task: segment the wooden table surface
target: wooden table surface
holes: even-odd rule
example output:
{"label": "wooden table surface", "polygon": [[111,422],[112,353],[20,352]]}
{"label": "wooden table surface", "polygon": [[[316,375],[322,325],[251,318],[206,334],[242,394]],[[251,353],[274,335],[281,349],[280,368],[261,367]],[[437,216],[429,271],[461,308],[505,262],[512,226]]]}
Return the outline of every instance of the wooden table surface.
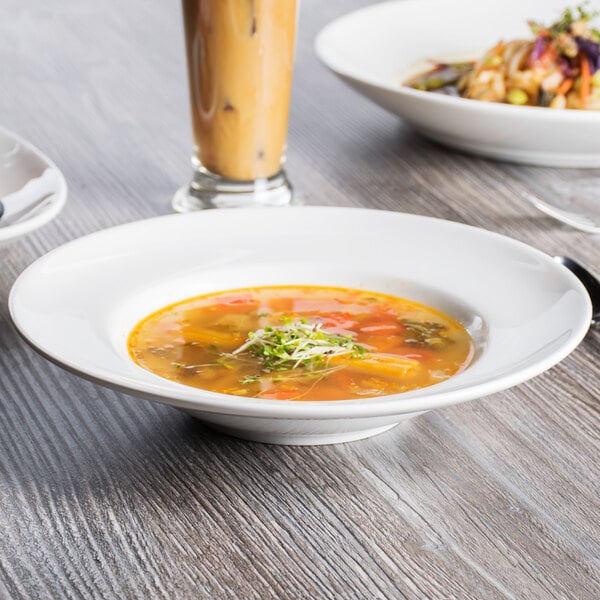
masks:
{"label": "wooden table surface", "polygon": [[[0,249],[0,598],[286,598],[467,598],[600,599],[599,398],[599,330],[590,333],[574,354],[544,374],[506,392],[426,414],[370,440],[326,447],[278,447],[240,441],[219,435],[177,410],[113,392],[80,379],[46,362],[19,339],[8,318],[7,299],[11,285],[26,266],[50,249],[92,231],[169,212],[172,193],[189,175],[190,134],[180,8],[175,0],[54,0],[40,1],[0,0],[0,122],[48,152],[63,170],[70,187],[68,204],[58,219],[37,232]],[[290,176],[309,204],[360,206],[430,215],[480,226],[522,240],[550,254],[568,254],[595,268],[600,264],[600,240],[553,222],[518,199],[521,189],[543,189],[551,178],[569,180],[582,174],[522,167],[482,160],[443,149],[417,136],[399,121],[350,91],[318,64],[311,45],[318,30],[331,19],[367,3],[363,0],[303,0],[288,156]]]}

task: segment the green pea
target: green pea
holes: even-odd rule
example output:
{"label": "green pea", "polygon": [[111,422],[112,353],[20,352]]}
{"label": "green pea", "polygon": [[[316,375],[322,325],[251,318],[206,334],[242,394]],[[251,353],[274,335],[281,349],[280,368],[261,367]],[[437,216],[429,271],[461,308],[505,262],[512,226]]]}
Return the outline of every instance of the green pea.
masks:
{"label": "green pea", "polygon": [[427,79],[426,84],[428,90],[434,90],[442,88],[448,82],[442,77],[431,77]]}
{"label": "green pea", "polygon": [[488,57],[485,62],[485,65],[489,67],[494,67],[498,66],[503,63],[503,59],[500,55],[496,55],[494,56]]}
{"label": "green pea", "polygon": [[529,98],[526,92],[518,88],[514,88],[508,92],[507,99],[508,103],[515,105],[524,105],[528,103]]}

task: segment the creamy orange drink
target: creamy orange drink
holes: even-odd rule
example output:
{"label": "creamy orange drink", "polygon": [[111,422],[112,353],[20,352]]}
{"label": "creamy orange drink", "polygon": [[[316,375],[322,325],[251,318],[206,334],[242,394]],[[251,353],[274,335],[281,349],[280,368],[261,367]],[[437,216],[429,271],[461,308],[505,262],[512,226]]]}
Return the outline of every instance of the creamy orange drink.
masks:
{"label": "creamy orange drink", "polygon": [[[219,187],[219,177],[227,180],[225,187],[236,182],[248,183],[262,180],[260,190],[265,191],[265,181],[280,175],[285,151],[291,91],[297,9],[297,0],[183,0],[183,10],[195,155],[198,172],[195,178],[196,192],[204,193],[207,187]],[[220,193],[225,192],[221,181]]]}

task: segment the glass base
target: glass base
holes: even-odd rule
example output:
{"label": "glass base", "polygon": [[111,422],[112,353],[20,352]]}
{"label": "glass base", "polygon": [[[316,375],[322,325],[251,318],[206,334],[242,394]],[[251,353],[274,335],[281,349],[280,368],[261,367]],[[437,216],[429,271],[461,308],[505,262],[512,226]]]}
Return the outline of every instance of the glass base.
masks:
{"label": "glass base", "polygon": [[292,187],[283,169],[271,177],[252,181],[240,181],[224,178],[200,168],[194,172],[193,180],[179,189],[173,198],[172,206],[175,211],[180,213],[213,208],[285,207],[300,204],[299,200],[295,197]]}

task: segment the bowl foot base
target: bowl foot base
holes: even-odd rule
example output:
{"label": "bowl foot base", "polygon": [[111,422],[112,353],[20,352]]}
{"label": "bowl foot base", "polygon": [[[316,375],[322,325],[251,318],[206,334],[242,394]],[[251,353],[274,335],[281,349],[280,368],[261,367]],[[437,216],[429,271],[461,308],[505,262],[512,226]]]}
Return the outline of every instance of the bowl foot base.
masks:
{"label": "bowl foot base", "polygon": [[342,443],[360,440],[380,434],[395,427],[398,423],[394,423],[374,428],[348,432],[314,434],[292,433],[279,433],[263,432],[233,428],[204,422],[208,427],[221,433],[234,437],[257,442],[269,444],[298,446],[323,445]]}

